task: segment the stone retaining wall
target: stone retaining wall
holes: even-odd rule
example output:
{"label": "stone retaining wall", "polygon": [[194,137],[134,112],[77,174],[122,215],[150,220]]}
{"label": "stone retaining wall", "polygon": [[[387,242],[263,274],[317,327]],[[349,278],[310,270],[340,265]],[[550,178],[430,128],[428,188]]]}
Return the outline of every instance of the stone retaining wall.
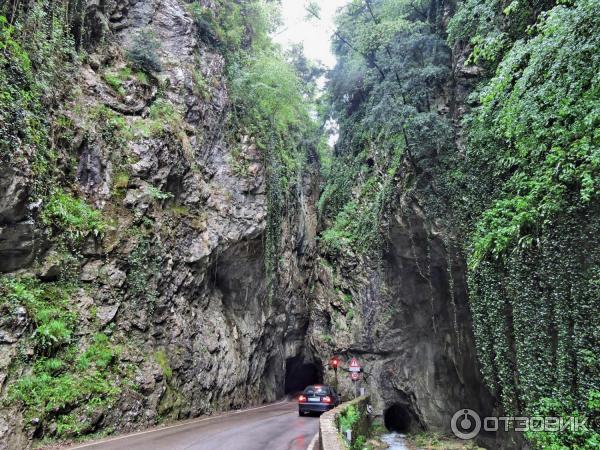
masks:
{"label": "stone retaining wall", "polygon": [[357,407],[360,412],[360,419],[354,426],[352,431],[354,436],[363,435],[367,435],[369,429],[371,424],[371,419],[366,410],[369,400],[369,396],[365,395],[344,403],[333,409],[321,415],[320,420],[319,433],[319,437],[316,449],[325,450],[347,450],[348,447],[343,439],[337,426],[337,416],[346,410],[349,406],[353,405]]}

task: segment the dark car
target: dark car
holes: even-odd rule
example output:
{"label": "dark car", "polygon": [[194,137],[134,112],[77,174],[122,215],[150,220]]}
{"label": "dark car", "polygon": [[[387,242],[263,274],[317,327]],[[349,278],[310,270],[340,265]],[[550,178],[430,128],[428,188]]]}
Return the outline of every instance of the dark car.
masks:
{"label": "dark car", "polygon": [[305,414],[325,412],[339,405],[340,403],[340,397],[331,386],[325,385],[309,385],[298,398],[299,414],[301,416]]}

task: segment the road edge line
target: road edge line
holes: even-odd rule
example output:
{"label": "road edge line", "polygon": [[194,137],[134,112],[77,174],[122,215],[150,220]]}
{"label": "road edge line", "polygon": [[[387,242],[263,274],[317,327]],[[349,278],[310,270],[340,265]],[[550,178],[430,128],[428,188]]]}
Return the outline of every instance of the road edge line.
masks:
{"label": "road edge line", "polygon": [[319,434],[319,432],[317,432],[309,444],[307,448],[307,450],[318,450],[316,446],[318,442]]}
{"label": "road edge line", "polygon": [[288,400],[283,400],[278,402],[242,410],[229,411],[218,415],[190,420],[183,423],[136,432],[103,440],[98,440],[89,442],[73,447],[67,447],[67,450],[75,450],[84,448],[99,444],[112,442],[128,438],[165,430],[171,429],[193,424],[233,415],[283,404],[288,402]]}

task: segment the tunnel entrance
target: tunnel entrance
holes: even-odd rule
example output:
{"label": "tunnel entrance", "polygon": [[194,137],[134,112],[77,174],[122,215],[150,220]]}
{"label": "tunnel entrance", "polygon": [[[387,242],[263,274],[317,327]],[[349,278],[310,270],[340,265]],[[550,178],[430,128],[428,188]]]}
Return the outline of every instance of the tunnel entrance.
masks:
{"label": "tunnel entrance", "polygon": [[311,362],[305,362],[303,356],[298,356],[286,359],[285,385],[284,390],[285,394],[293,394],[302,391],[307,386],[313,384],[318,384],[322,383],[322,371],[321,366]]}
{"label": "tunnel entrance", "polygon": [[409,406],[396,403],[385,410],[384,415],[384,426],[390,431],[395,431],[401,433],[409,432],[416,424]]}

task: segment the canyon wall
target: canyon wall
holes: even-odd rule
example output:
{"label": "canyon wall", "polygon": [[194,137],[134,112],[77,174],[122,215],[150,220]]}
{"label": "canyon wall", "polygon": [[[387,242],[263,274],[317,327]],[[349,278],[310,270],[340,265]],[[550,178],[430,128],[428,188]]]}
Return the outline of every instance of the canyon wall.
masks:
{"label": "canyon wall", "polygon": [[[0,187],[0,269],[3,273],[0,327],[0,387],[5,401],[0,418],[0,449],[26,448],[32,438],[62,438],[108,430],[128,431],[168,420],[185,418],[279,399],[284,392],[285,359],[302,353],[306,323],[306,288],[301,269],[314,251],[315,223],[311,209],[318,191],[315,167],[308,164],[294,194],[281,236],[285,269],[279,276],[277,295],[268,296],[264,248],[267,209],[266,180],[263,156],[248,136],[233,134],[226,124],[230,106],[222,56],[199,41],[187,4],[176,0],[130,1],[90,2],[85,9],[86,57],[73,76],[75,91],[53,115],[68,126],[68,138],[58,144],[56,191],[48,198],[37,197],[30,149],[17,148],[14,155],[2,163]],[[67,322],[69,351],[76,354],[108,339],[109,367],[81,369],[81,357],[65,356],[50,345],[41,351],[35,330],[44,322],[36,308],[58,308],[50,290],[68,299],[63,312],[74,320]],[[76,243],[46,221],[48,202],[68,211],[75,193],[103,214],[106,224],[101,234],[87,233]],[[129,72],[125,56],[142,33],[153,36],[160,70],[150,77]],[[51,357],[75,368],[57,368],[45,388],[63,399],[31,398],[14,386],[20,382],[42,383],[37,367]],[[85,386],[71,398],[59,389],[76,389],[72,384],[94,382],[111,384],[101,393]]]}
{"label": "canyon wall", "polygon": [[[445,229],[423,211],[423,199],[410,190],[404,177],[395,178],[380,251],[362,255],[349,247],[334,256],[323,248],[319,234],[326,228],[317,207],[324,185],[315,149],[307,151],[296,179],[289,182],[285,208],[278,210],[277,254],[268,254],[270,183],[269,162],[251,134],[229,126],[232,108],[223,53],[202,39],[200,25],[188,3],[176,0],[87,2],[75,24],[77,45],[86,52],[71,74],[72,91],[59,100],[48,119],[52,145],[41,171],[33,146],[15,132],[13,154],[1,161],[0,196],[0,292],[0,387],[3,399],[0,415],[0,448],[27,448],[34,439],[68,439],[83,435],[130,431],[159,423],[272,401],[285,395],[287,378],[299,377],[303,366],[312,365],[314,379],[338,384],[345,396],[352,396],[354,387],[343,372],[336,375],[326,365],[331,356],[358,357],[365,368],[362,384],[370,390],[377,415],[393,411],[405,429],[448,431],[452,414],[464,406],[488,413],[495,403],[480,381],[467,296],[464,260]],[[461,80],[436,99],[444,114],[454,114],[452,102],[469,91],[469,81]],[[131,55],[152,69],[142,72],[130,66]],[[203,10],[217,10],[222,2],[200,1]]]}

